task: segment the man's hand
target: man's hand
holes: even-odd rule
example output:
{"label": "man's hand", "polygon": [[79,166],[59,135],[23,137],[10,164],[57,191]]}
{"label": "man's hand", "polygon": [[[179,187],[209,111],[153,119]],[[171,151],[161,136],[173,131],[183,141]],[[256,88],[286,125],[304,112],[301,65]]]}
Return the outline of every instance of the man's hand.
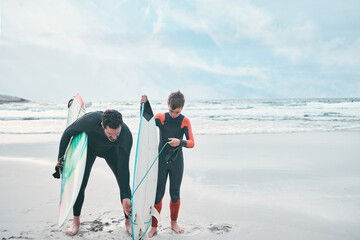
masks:
{"label": "man's hand", "polygon": [[55,167],[55,174],[54,172],[53,177],[59,179],[62,173],[63,168],[64,164],[64,157],[60,157],[62,158],[59,158],[57,163]]}
{"label": "man's hand", "polygon": [[123,199],[122,203],[123,209],[126,215],[130,216],[131,214],[131,202],[129,198],[124,198],[126,199]]}
{"label": "man's hand", "polygon": [[169,145],[173,147],[179,146],[180,144],[180,140],[176,138],[168,138],[169,141],[170,139]]}

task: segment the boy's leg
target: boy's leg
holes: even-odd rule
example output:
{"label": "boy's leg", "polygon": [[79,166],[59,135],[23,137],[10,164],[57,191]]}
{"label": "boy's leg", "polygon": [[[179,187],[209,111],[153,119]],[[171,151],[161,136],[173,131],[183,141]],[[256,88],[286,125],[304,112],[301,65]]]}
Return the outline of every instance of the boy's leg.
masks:
{"label": "boy's leg", "polygon": [[[158,221],[153,215],[152,218],[151,228],[148,233],[148,237],[151,238],[156,234],[158,225]],[[154,206],[156,210],[160,213],[162,208],[162,200],[160,200],[160,202]]]}
{"label": "boy's leg", "polygon": [[169,175],[170,183],[170,195],[171,197],[170,206],[171,226],[173,230],[177,233],[183,233],[184,231],[177,223],[178,215],[180,207],[180,190],[183,174],[183,159],[178,159],[173,163],[175,163],[174,168],[170,171]]}

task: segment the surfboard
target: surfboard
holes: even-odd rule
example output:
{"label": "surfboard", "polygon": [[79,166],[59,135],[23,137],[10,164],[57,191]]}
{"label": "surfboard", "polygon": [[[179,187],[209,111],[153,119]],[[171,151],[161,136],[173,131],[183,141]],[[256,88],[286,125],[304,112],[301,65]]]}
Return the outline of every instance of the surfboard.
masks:
{"label": "surfboard", "polygon": [[154,114],[153,114],[149,100],[143,106],[143,110],[141,115],[137,143],[135,162],[134,166],[133,183],[132,208],[132,239],[138,240],[139,239],[147,239],[147,232],[151,225],[151,218],[155,215],[159,219],[159,215],[157,211],[154,207],[157,183],[158,169],[157,159],[158,153],[158,140],[157,131]]}
{"label": "surfboard", "polygon": [[[84,131],[72,138],[70,142],[66,151],[64,161],[64,165],[61,177],[61,188],[59,210],[59,223],[58,221],[59,228],[63,224],[73,207],[78,195],[82,182],[84,174],[86,161],[87,151],[87,135]],[[85,105],[80,95],[76,94],[73,99],[70,100],[68,104],[68,111],[67,126],[71,125],[74,121],[85,114]]]}

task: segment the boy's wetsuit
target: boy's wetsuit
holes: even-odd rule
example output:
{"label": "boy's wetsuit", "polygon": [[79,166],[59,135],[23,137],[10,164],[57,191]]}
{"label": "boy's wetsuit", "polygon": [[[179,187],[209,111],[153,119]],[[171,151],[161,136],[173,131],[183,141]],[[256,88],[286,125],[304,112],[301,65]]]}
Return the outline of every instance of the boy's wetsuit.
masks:
{"label": "boy's wetsuit", "polygon": [[58,158],[62,157],[65,153],[67,147],[72,136],[74,136],[82,132],[86,132],[88,136],[88,146],[86,164],[83,180],[78,196],[73,208],[73,212],[74,216],[80,216],[82,206],[84,199],[84,192],[89,178],[90,172],[96,158],[97,157],[104,158],[114,174],[116,178],[120,191],[120,197],[122,201],[125,198],[131,198],[131,192],[129,184],[130,175],[129,170],[129,158],[132,145],[132,135],[129,129],[125,123],[122,124],[120,134],[115,142],[111,142],[107,137],[101,124],[102,120],[102,111],[88,113],[86,114],[67,127],[63,134],[60,142]]}
{"label": "boy's wetsuit", "polygon": [[[170,209],[177,208],[175,211],[171,210],[171,219],[175,221],[177,217],[177,214],[180,203],[180,188],[182,180],[184,164],[183,157],[182,147],[192,148],[194,145],[194,139],[189,119],[181,114],[175,119],[172,118],[169,113],[160,113],[155,116],[156,124],[159,127],[160,133],[159,152],[163,147],[165,143],[169,142],[169,138],[175,138],[180,139],[180,145],[176,147],[171,147],[168,143],[159,157],[158,179],[155,203],[155,206],[160,213],[162,202],[161,201],[164,196],[167,178],[169,175],[170,183],[170,194],[171,198]],[[157,222],[154,217],[152,226],[157,226]],[[183,140],[184,134],[187,140]],[[176,216],[173,216],[174,211]]]}

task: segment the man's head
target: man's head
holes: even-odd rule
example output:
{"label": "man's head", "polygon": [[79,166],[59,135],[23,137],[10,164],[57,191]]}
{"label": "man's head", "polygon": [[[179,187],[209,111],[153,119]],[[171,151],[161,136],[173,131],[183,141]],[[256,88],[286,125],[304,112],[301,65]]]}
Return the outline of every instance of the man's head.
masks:
{"label": "man's head", "polygon": [[175,118],[179,116],[180,115],[184,105],[185,101],[184,95],[179,91],[175,92],[174,92],[169,95],[168,100],[169,113],[172,118]]}
{"label": "man's head", "polygon": [[111,142],[117,141],[116,140],[120,134],[122,124],[123,124],[122,116],[121,113],[115,110],[106,110],[102,115],[102,122],[101,124],[104,130],[105,135],[106,135]]}

